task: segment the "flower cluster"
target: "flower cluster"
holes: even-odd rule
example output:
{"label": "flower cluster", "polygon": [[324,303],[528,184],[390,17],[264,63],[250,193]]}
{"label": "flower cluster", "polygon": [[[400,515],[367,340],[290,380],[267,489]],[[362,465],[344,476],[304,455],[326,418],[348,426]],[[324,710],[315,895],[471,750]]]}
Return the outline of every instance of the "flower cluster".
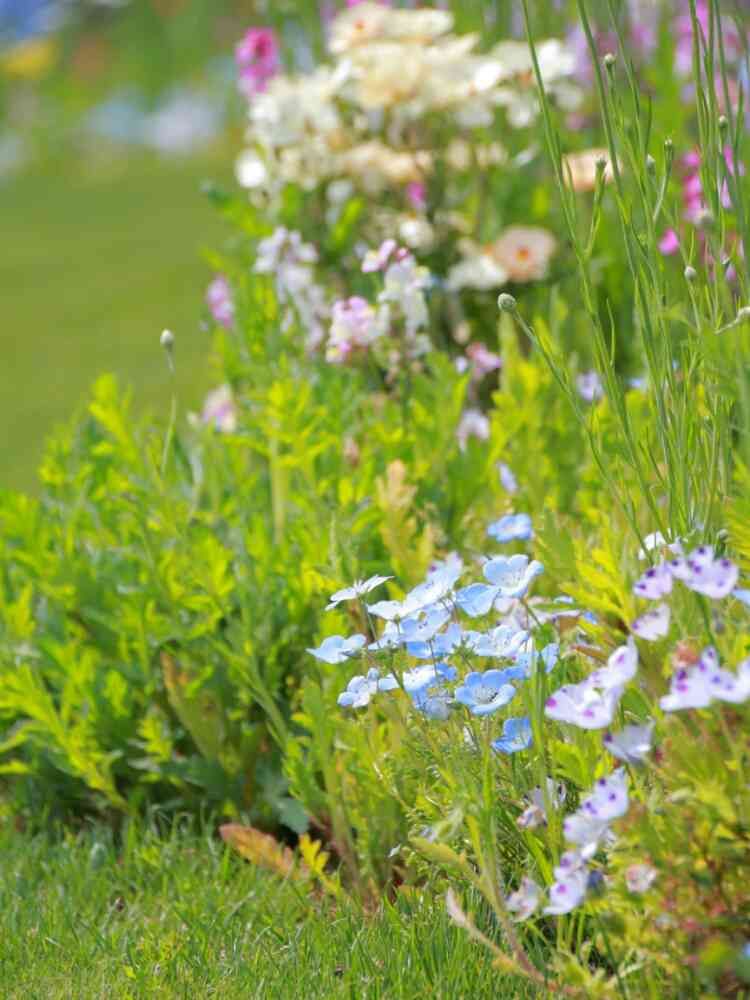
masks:
{"label": "flower cluster", "polygon": [[[526,601],[534,579],[542,572],[542,565],[523,554],[488,558],[483,565],[484,582],[457,586],[465,568],[458,558],[452,557],[432,569],[424,581],[399,600],[382,600],[360,606],[372,630],[372,635],[331,636],[310,653],[326,663],[337,664],[355,658],[363,658],[368,670],[350,680],[338,703],[345,707],[365,707],[375,695],[400,689],[409,697],[415,710],[432,720],[444,720],[460,709],[477,718],[494,716],[517,698],[519,686],[539,671],[552,672],[559,658],[559,643],[553,642],[538,650],[532,631],[536,622],[558,620],[567,611],[544,612],[537,602],[533,612]],[[531,722],[526,716],[507,716],[491,746],[499,753],[514,754],[532,745]],[[359,601],[389,578],[377,576],[333,594],[328,607],[333,608],[345,600]],[[490,627],[482,631],[467,627],[461,618],[491,617]],[[461,677],[453,661],[479,666],[485,660],[500,661],[501,665],[467,670]],[[524,515],[520,515],[523,537],[531,537],[531,527]],[[383,622],[378,636],[375,621]]]}

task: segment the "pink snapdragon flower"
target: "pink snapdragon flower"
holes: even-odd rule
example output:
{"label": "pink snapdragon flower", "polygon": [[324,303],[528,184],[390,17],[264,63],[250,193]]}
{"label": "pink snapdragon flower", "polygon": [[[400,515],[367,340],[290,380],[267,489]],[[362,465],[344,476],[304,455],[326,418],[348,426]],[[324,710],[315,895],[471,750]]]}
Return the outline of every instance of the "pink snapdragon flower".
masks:
{"label": "pink snapdragon flower", "polygon": [[275,32],[269,28],[250,28],[236,47],[235,54],[239,77],[238,84],[240,91],[248,99],[258,93],[264,92],[267,88],[268,82],[280,70],[279,47]]}

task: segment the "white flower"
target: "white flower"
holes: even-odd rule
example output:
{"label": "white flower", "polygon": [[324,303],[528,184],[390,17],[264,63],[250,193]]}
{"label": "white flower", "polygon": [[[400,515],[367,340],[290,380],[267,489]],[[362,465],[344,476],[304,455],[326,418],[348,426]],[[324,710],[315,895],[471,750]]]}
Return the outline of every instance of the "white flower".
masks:
{"label": "white flower", "polygon": [[604,691],[620,687],[632,680],[636,673],[638,664],[638,653],[634,640],[630,636],[627,644],[619,647],[612,653],[608,659],[606,667],[595,671],[587,678],[587,683]]}
{"label": "white flower", "polygon": [[549,905],[543,910],[546,915],[562,915],[570,912],[581,904],[585,898],[589,874],[587,868],[580,868],[570,874],[567,878],[558,880],[549,889]]}
{"label": "white flower", "polygon": [[514,915],[514,920],[518,922],[527,920],[537,909],[541,901],[541,889],[531,878],[524,876],[518,889],[507,897],[505,901],[506,908]]}
{"label": "white flower", "polygon": [[603,174],[605,183],[611,182],[613,176],[608,149],[596,148],[579,152],[566,154],[562,158],[562,170],[565,183],[575,191],[581,192],[594,190],[596,185],[597,171],[597,165],[600,160],[604,160],[606,164]]}
{"label": "white flower", "polygon": [[557,241],[549,231],[538,227],[520,226],[511,226],[504,230],[491,246],[492,257],[507,273],[509,280],[516,282],[529,282],[543,279],[547,273],[550,261],[557,249]]}
{"label": "white flower", "polygon": [[612,755],[630,764],[641,764],[651,749],[651,739],[654,726],[653,721],[643,725],[627,725],[620,732],[614,733],[608,732],[603,739],[603,743]]}
{"label": "white flower", "polygon": [[670,609],[668,605],[662,603],[650,609],[633,622],[631,626],[632,631],[640,638],[650,641],[655,641],[666,636],[669,630],[670,620]]}
{"label": "white flower", "polygon": [[627,868],[625,874],[625,879],[628,890],[633,893],[642,893],[647,891],[656,879],[658,874],[656,870],[650,865],[643,863],[635,863]]}
{"label": "white flower", "polygon": [[325,609],[326,611],[334,608],[341,602],[354,599],[369,593],[376,588],[391,579],[391,576],[381,576],[375,575],[363,581],[355,581],[350,587],[339,590],[332,595],[328,604]]}

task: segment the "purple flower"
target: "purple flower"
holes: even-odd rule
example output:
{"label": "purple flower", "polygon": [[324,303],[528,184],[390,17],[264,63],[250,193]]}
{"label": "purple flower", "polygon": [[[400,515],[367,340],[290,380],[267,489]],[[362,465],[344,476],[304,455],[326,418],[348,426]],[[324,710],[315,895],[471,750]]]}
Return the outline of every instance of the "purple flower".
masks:
{"label": "purple flower", "polygon": [[638,655],[634,640],[630,636],[627,644],[619,647],[608,658],[607,666],[593,672],[585,682],[604,691],[620,688],[633,679],[637,671]]}
{"label": "purple flower", "polygon": [[665,256],[670,256],[679,252],[680,244],[678,235],[674,229],[670,228],[665,231],[659,242],[658,247],[660,252]]}
{"label": "purple flower", "polygon": [[594,369],[580,374],[576,377],[576,386],[581,397],[587,402],[593,402],[603,397],[604,391],[599,375]]}
{"label": "purple flower", "polygon": [[584,729],[600,729],[610,725],[622,693],[622,687],[616,687],[599,690],[587,681],[574,685],[565,685],[553,693],[545,702],[545,714],[548,718],[569,723]]}
{"label": "purple flower", "polygon": [[623,767],[619,768],[608,777],[598,779],[591,792],[582,802],[578,812],[586,817],[609,822],[624,815],[627,811],[629,802],[628,795],[628,777]]}
{"label": "purple flower", "polygon": [[588,869],[580,868],[563,879],[559,879],[552,884],[549,891],[549,905],[543,910],[546,915],[562,915],[570,912],[582,903],[586,895],[588,880]]}
{"label": "purple flower", "polygon": [[235,319],[235,308],[230,286],[226,277],[218,274],[209,285],[206,294],[206,302],[213,318],[219,325],[230,330],[234,327]]}

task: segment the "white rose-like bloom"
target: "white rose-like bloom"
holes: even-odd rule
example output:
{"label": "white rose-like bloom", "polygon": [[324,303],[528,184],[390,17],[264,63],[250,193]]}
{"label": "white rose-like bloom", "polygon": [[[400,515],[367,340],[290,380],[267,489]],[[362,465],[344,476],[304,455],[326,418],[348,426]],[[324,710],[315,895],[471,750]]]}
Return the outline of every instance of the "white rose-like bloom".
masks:
{"label": "white rose-like bloom", "polygon": [[427,43],[450,31],[453,26],[453,18],[450,13],[434,9],[412,10],[398,10],[385,7],[379,3],[365,2],[340,13],[332,22],[329,46],[331,52],[335,54],[349,53],[358,48],[380,40],[410,39]]}
{"label": "white rose-like bloom", "polygon": [[504,230],[496,241],[492,244],[491,251],[493,259],[506,270],[510,281],[522,283],[543,279],[547,274],[549,263],[557,248],[557,240],[548,230],[538,227],[512,226]]}

